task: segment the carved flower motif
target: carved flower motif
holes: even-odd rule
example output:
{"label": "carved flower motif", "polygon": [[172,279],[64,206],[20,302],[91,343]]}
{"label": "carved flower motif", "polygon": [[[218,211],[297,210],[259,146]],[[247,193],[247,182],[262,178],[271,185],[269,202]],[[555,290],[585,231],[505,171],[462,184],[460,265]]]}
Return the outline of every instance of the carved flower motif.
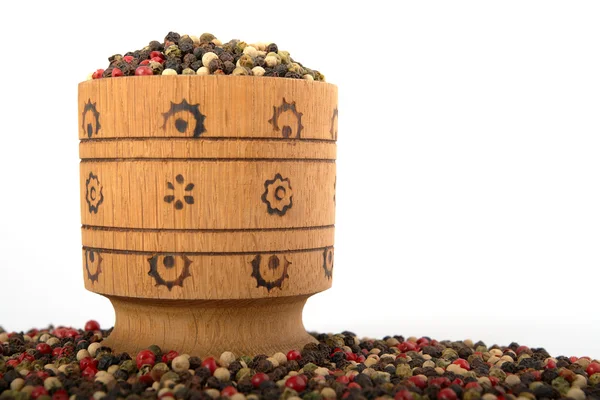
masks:
{"label": "carved flower motif", "polygon": [[289,178],[283,178],[278,172],[273,179],[265,181],[265,191],[262,196],[262,200],[267,206],[267,210],[269,214],[276,214],[282,216],[293,206],[293,196],[292,189]]}

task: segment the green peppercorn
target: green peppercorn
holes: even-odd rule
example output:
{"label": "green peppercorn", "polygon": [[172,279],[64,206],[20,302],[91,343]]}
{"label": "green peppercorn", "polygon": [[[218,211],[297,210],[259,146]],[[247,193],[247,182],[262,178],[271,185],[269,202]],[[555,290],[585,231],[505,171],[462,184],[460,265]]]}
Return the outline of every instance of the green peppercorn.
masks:
{"label": "green peppercorn", "polygon": [[564,396],[569,390],[571,386],[569,382],[565,379],[562,377],[558,377],[554,379],[553,379],[551,385],[556,389]]}
{"label": "green peppercorn", "polygon": [[277,54],[279,55],[283,64],[289,64],[291,61],[289,52],[280,50]]}
{"label": "green peppercorn", "polygon": [[176,45],[171,45],[166,48],[164,54],[169,58],[174,58],[178,59],[181,58],[182,54],[181,49]]}
{"label": "green peppercorn", "polygon": [[306,73],[305,69],[302,67],[297,63],[290,63],[288,66],[288,71],[296,73],[300,75],[305,75]]}
{"label": "green peppercorn", "polygon": [[325,76],[318,71],[316,70],[314,70],[314,80],[316,81],[320,81],[324,82],[325,80]]}
{"label": "green peppercorn", "polygon": [[252,57],[248,55],[244,54],[239,58],[237,62],[237,66],[242,67],[250,68],[250,69],[254,67],[254,61]]}
{"label": "green peppercorn", "polygon": [[590,385],[594,386],[600,384],[600,373],[595,373],[589,377],[589,381]]}
{"label": "green peppercorn", "polygon": [[239,54],[243,53],[244,48],[247,46],[247,43],[243,41],[239,41],[235,44],[234,49],[234,53]]}
{"label": "green peppercorn", "polygon": [[197,73],[197,72],[190,68],[186,68],[182,70],[182,75],[196,75]]}
{"label": "green peppercorn", "polygon": [[147,65],[153,70],[153,74],[156,75],[161,75],[164,69],[162,64],[158,62],[152,61]]}
{"label": "green peppercorn", "polygon": [[413,376],[413,372],[412,369],[409,364],[401,364],[396,367],[396,375],[402,378],[407,378]]}
{"label": "green peppercorn", "polygon": [[252,370],[249,368],[242,368],[237,372],[235,377],[237,381],[239,381],[245,377],[251,377],[252,375]]}
{"label": "green peppercorn", "polygon": [[163,383],[168,380],[171,380],[175,382],[179,382],[180,378],[179,374],[173,371],[168,371],[161,376],[160,382]]}
{"label": "green peppercorn", "polygon": [[119,61],[123,59],[123,56],[120,54],[115,54],[108,58],[108,61],[111,63],[115,61]]}
{"label": "green peppercorn", "polygon": [[199,38],[200,43],[206,43],[210,42],[216,38],[213,34],[207,33],[203,33]]}
{"label": "green peppercorn", "polygon": [[243,67],[236,67],[233,71],[231,75],[236,76],[243,76],[250,75],[247,68]]}
{"label": "green peppercorn", "polygon": [[505,372],[501,369],[497,367],[492,367],[489,372],[489,375],[498,378],[502,383],[506,378],[506,372]]}
{"label": "green peppercorn", "polygon": [[125,360],[119,367],[119,369],[121,369],[131,374],[137,371],[137,367],[135,362],[132,360]]}

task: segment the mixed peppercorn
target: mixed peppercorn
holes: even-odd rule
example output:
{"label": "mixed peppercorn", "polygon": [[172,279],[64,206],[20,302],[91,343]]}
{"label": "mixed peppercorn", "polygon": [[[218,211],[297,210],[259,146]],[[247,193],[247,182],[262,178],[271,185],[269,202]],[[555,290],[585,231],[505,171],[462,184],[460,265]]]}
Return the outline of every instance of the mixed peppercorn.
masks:
{"label": "mixed peppercorn", "polygon": [[100,69],[89,75],[87,79],[95,79],[111,77],[161,75],[225,75],[281,77],[314,81],[325,81],[324,77],[319,71],[308,68],[292,59],[289,52],[280,50],[276,43],[265,43],[261,42],[250,44],[236,39],[223,43],[212,34],[204,33],[200,37],[169,32],[162,42],[152,41],[140,50],[114,55],[108,58],[109,66],[105,69]]}
{"label": "mixed peppercorn", "polygon": [[600,362],[586,357],[552,357],[543,349],[531,348],[512,343],[508,346],[486,346],[483,342],[461,341],[439,341],[428,338],[389,336],[381,340],[361,339],[351,332],[336,334],[312,334],[320,343],[307,344],[303,349],[269,355],[241,355],[225,352],[216,357],[201,358],[153,346],[134,355],[116,353],[101,344],[110,331],[101,330],[97,322],[89,321],[83,330],[61,327],[17,333],[0,332],[0,399],[44,400],[157,399],[165,400],[186,399],[214,399],[247,400],[266,399],[303,400],[340,399],[452,400],[460,398],[470,400],[536,399],[569,398],[576,400],[600,399]]}

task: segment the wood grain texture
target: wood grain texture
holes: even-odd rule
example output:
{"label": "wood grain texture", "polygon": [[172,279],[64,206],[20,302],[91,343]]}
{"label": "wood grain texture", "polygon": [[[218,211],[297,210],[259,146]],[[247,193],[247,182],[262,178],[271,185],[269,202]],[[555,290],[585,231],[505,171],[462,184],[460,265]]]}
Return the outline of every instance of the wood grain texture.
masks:
{"label": "wood grain texture", "polygon": [[302,307],[309,296],[332,286],[335,209],[337,117],[337,89],[334,85],[293,79],[217,76],[172,76],[163,77],[132,77],[89,81],[79,84],[79,135],[83,273],[86,288],[109,298],[115,307],[117,322],[107,344],[121,351],[136,351],[151,344],[184,352],[205,355],[231,350],[244,354],[269,353],[297,348],[312,340],[302,326]]}
{"label": "wood grain texture", "polygon": [[308,343],[318,342],[304,330],[301,313],[308,296],[289,297],[234,301],[168,301],[144,300],[115,297],[109,297],[115,309],[116,317],[115,327],[109,338],[103,341],[103,345],[133,354],[153,344],[159,345],[163,349],[177,349],[186,353],[203,357],[212,355],[218,358],[223,351],[233,351],[237,356],[263,354],[272,355],[277,352],[286,352],[292,349],[300,349]]}
{"label": "wood grain texture", "polygon": [[[271,252],[256,254],[195,254],[110,252],[86,248],[83,253],[85,287],[89,290],[106,295],[153,299],[193,300],[198,299],[217,300],[268,298],[313,294],[327,289],[331,286],[332,263],[328,258],[334,248],[323,248],[309,251]],[[172,267],[166,268],[168,256],[173,263]]]}
{"label": "wood grain texture", "polygon": [[[197,109],[205,118],[204,122],[205,130],[200,137],[242,138],[267,138],[284,139],[284,126],[290,126],[289,138],[335,140],[338,119],[333,117],[337,106],[337,87],[328,83],[291,79],[278,79],[226,76],[157,76],[152,77],[125,77],[117,79],[104,79],[82,82],[79,86],[79,135],[80,139],[154,137],[173,137],[178,138],[191,136],[196,124],[192,114],[184,111],[176,112],[178,118],[182,118],[188,125],[185,132],[180,132],[174,122],[174,116],[164,119],[173,104],[181,104],[184,99],[188,105],[198,105]],[[276,110],[286,104],[295,103],[295,111],[302,114],[301,121],[302,128],[298,130],[298,122],[293,110],[285,110],[279,116],[277,128],[270,122]],[[95,105],[95,109],[100,115],[100,129],[96,129],[96,122],[92,112],[84,113],[84,107],[88,101]],[[92,123],[91,134],[86,128]]]}
{"label": "wood grain texture", "polygon": [[[82,224],[87,225],[117,227],[160,228],[244,229],[321,226],[334,224],[335,216],[334,196],[336,171],[334,162],[286,160],[279,161],[252,161],[242,160],[220,161],[167,160],[155,161],[108,160],[100,161],[88,161],[80,163]],[[275,183],[265,185],[268,181],[272,181],[278,175],[290,181],[283,199],[277,200],[269,193],[271,209],[282,208],[292,199],[291,207],[281,216],[269,212],[269,206],[261,197]],[[192,196],[194,204],[186,204],[184,196]],[[175,196],[174,202],[165,202],[165,196]],[[178,200],[182,202],[182,209],[176,209],[174,205]],[[99,200],[101,192],[102,203],[93,208]],[[189,190],[185,190],[189,184],[195,185]],[[182,178],[182,182],[177,181],[178,176]]]}

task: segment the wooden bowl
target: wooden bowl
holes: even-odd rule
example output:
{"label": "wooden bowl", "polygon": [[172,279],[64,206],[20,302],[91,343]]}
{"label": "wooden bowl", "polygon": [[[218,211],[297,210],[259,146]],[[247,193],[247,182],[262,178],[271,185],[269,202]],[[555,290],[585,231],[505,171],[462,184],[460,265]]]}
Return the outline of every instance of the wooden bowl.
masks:
{"label": "wooden bowl", "polygon": [[110,299],[116,311],[116,325],[106,344],[118,351],[136,352],[154,343],[164,349],[206,356],[227,350],[249,355],[297,349],[314,340],[303,327],[302,310],[307,298],[332,286],[335,207],[337,115],[337,87],[331,84],[280,78],[217,76],[158,76],[99,79],[79,84],[79,115],[81,207],[84,281],[87,289]]}

